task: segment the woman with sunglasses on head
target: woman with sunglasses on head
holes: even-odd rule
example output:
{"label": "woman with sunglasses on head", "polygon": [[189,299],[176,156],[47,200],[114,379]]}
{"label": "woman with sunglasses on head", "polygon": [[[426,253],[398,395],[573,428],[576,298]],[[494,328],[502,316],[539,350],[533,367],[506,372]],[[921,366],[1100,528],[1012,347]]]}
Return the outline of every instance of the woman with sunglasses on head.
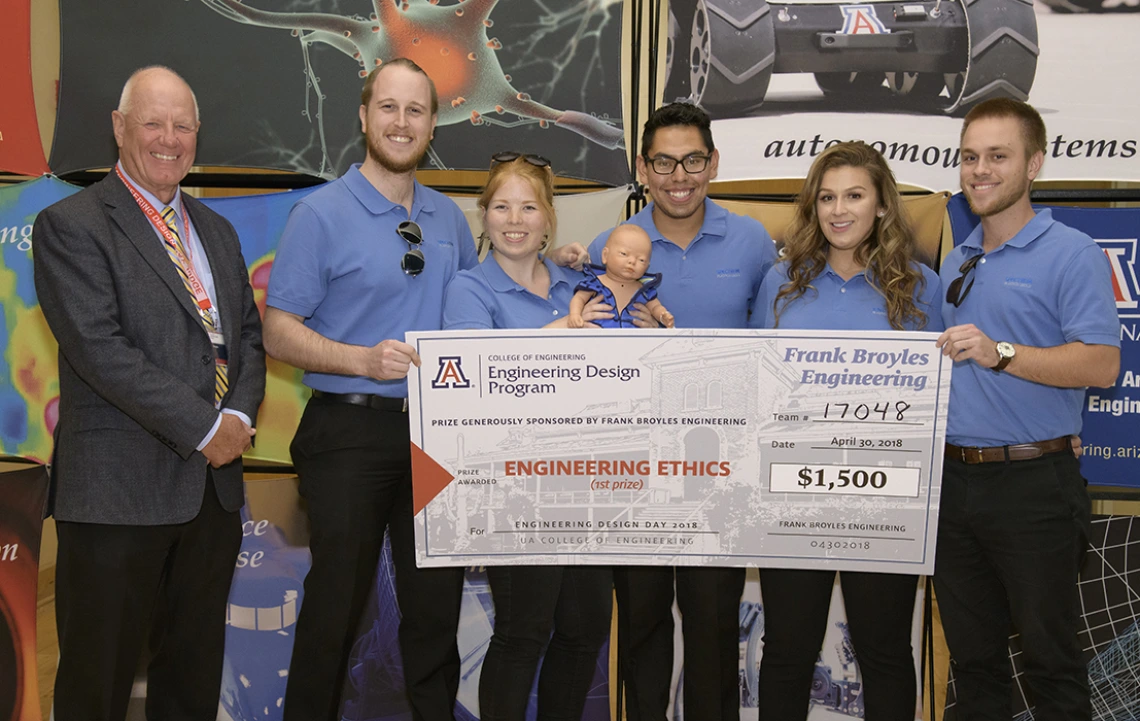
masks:
{"label": "woman with sunglasses on head", "polygon": [[[942,330],[939,275],[912,259],[915,243],[892,172],[880,152],[861,142],[846,142],[827,149],[814,161],[800,194],[780,262],[766,275],[751,323],[752,327],[824,330]],[[765,630],[759,677],[759,717],[761,721],[794,721],[807,718],[815,664],[824,638],[835,571],[760,568]],[[840,576],[849,630],[862,678],[865,716],[874,721],[914,721],[917,697],[911,630],[917,576],[843,571]]]}
{"label": "woman with sunglasses on head", "polygon": [[[511,566],[487,568],[495,609],[494,631],[482,666],[479,690],[480,718],[484,721],[523,721],[540,658],[542,669],[538,684],[538,721],[579,721],[596,668],[599,651],[609,634],[612,603],[612,573],[608,567],[574,566]],[[555,234],[556,221],[553,203],[553,171],[545,158],[511,152],[495,154],[487,183],[478,201],[483,215],[484,232],[479,239],[480,252],[489,244],[489,253],[478,267],[458,273],[447,289],[443,312],[443,329],[492,329],[565,327],[570,302],[578,283],[586,278],[582,272],[557,266],[544,256]],[[588,322],[609,316],[612,308],[595,299],[582,312]]]}

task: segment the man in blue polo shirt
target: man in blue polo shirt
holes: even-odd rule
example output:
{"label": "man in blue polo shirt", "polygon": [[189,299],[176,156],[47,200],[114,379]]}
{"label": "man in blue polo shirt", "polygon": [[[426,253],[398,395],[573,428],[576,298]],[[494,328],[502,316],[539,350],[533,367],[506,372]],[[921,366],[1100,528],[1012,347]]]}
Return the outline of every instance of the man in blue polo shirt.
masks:
{"label": "man in blue polo shirt", "polygon": [[389,530],[396,572],[397,595],[402,616],[399,635],[407,692],[414,720],[451,720],[461,671],[456,639],[463,580],[463,569],[416,569],[412,526],[410,450],[406,375],[419,356],[403,339],[406,331],[440,329],[444,288],[457,272],[478,263],[473,240],[464,216],[452,200],[416,182],[415,171],[431,140],[437,117],[437,94],[431,79],[413,62],[397,58],[372,71],[363,87],[360,117],[368,151],[366,160],[294,206],[277,252],[268,288],[264,343],[271,356],[305,370],[304,381],[313,391],[290,449],[310,518],[312,563],[296,634],[284,708],[285,721],[339,720],[338,705],[348,659],[366,598],[374,581],[385,530]]}
{"label": "man in blue polo shirt", "polygon": [[1039,721],[1091,719],[1088,679],[1077,634],[1081,614],[1077,578],[1089,531],[1090,503],[1068,436],[1079,433],[1085,386],[1111,387],[1119,372],[1119,328],[1107,258],[1090,237],[1053,220],[1049,210],[1035,212],[1029,198],[1030,185],[1043,164],[1046,136],[1041,116],[1025,102],[997,98],[978,105],[965,117],[961,140],[961,186],[981,225],[943,261],[941,278],[946,294],[943,315],[947,329],[937,341],[944,354],[954,359],[934,584],[955,675],[958,719],[1008,721],[1012,692],[1007,642],[1012,626],[1020,633],[1024,671]]}
{"label": "man in blue polo shirt", "polygon": [[[688,103],[674,103],[657,109],[645,124],[636,165],[640,182],[646,186],[654,201],[628,221],[645,229],[654,243],[649,272],[663,274],[657,297],[674,315],[677,328],[745,328],[765,275],[777,258],[772,238],[758,221],[728,212],[707,198],[710,181],[716,177],[719,156],[712,139],[709,115]],[[618,607],[619,656],[626,690],[626,708],[629,721],[661,721],[666,714],[673,661],[673,609],[674,587],[682,617],[684,644],[684,709],[689,720],[736,721],[739,717],[739,604],[745,581],[745,569],[629,567],[614,569]],[[594,240],[589,249],[590,258],[600,258],[609,230]],[[645,312],[635,313],[643,322],[655,323]]]}

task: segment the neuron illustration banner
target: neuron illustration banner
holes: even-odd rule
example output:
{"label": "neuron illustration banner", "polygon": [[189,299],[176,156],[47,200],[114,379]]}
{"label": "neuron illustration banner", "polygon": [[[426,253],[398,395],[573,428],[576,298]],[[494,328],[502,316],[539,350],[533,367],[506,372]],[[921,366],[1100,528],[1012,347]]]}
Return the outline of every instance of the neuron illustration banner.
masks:
{"label": "neuron illustration banner", "polygon": [[198,164],[276,168],[332,178],[365,156],[358,115],[362,77],[382,62],[402,55],[415,60],[434,80],[440,97],[438,124],[427,167],[485,169],[493,152],[513,148],[550,157],[558,174],[618,185],[628,180],[621,116],[621,0],[136,0],[107,3],[61,0],[61,68],[59,116],[50,166],[57,173],[110,165],[116,155],[106,117],[117,104],[122,84],[134,69],[158,62],[182,74],[197,94],[203,122],[197,157]]}
{"label": "neuron illustration banner", "polygon": [[886,154],[899,180],[937,190],[958,187],[958,149],[962,115],[979,103],[994,96],[1027,100],[1041,111],[1048,128],[1048,144],[1043,179],[1140,180],[1138,105],[1135,93],[1120,94],[1119,79],[1140,63],[1140,45],[1133,41],[1140,26],[1140,5],[1134,0],[928,0],[905,4],[843,0],[670,0],[665,100],[686,99],[702,104],[716,120],[712,131],[722,152],[719,179],[803,177],[813,159],[831,142],[861,138]]}

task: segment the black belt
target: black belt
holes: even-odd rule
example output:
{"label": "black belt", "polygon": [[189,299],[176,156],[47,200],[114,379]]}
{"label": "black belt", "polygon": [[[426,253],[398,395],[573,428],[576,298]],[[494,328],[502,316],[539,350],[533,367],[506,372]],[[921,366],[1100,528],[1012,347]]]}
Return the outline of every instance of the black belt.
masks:
{"label": "black belt", "polygon": [[396,412],[407,412],[408,407],[407,398],[395,398],[385,397],[373,394],[353,393],[335,393],[313,390],[311,397],[325,401],[348,404],[366,407],[378,410]]}
{"label": "black belt", "polygon": [[1041,442],[995,447],[962,447],[949,443],[945,443],[945,456],[969,464],[1029,460],[1037,458],[1047,454],[1063,451],[1071,451],[1071,438],[1067,436],[1060,438]]}

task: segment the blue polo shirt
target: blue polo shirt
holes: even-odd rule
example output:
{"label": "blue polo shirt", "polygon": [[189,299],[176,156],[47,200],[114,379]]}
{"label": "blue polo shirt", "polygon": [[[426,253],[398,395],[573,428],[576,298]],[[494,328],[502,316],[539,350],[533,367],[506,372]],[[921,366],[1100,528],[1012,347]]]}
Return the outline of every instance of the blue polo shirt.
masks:
{"label": "blue polo shirt", "polygon": [[[1018,234],[979,260],[972,273],[974,285],[959,307],[944,302],[943,317],[946,327],[972,323],[996,342],[1005,341],[1035,347],[1053,347],[1072,342],[1120,347],[1120,327],[1112,288],[1111,269],[1105,254],[1089,236],[1053,220],[1050,209],[1041,210]],[[955,445],[988,447],[1043,441],[1080,432],[1084,388],[1066,389],[1043,385],[964,360],[953,365],[947,440]],[[947,287],[960,275],[959,268],[967,258],[982,253],[983,230],[980,224],[963,244],[951,251],[942,263],[942,286]]]}
{"label": "blue polo shirt", "polygon": [[[675,316],[677,328],[745,328],[765,275],[776,259],[775,245],[763,225],[754,219],[732,213],[706,198],[704,219],[700,231],[684,250],[657,231],[652,218],[653,203],[626,221],[645,229],[652,241],[652,253],[648,274],[662,273],[662,282],[658,289],[658,299]],[[598,236],[588,248],[591,259],[599,263],[609,230]]]}
{"label": "blue polo shirt", "polygon": [[554,265],[550,260],[542,259],[550,275],[550,288],[546,298],[535,295],[511,279],[497,262],[493,253],[489,253],[481,264],[471,269],[460,271],[447,289],[443,310],[443,329],[488,329],[539,328],[566,316],[577,284],[586,277],[583,273]]}
{"label": "blue polo shirt", "polygon": [[[863,271],[846,281],[828,266],[812,282],[805,294],[781,309],[778,328],[822,330],[853,330],[886,331],[893,330],[888,318],[885,298],[866,278]],[[916,306],[927,315],[926,326],[906,329],[940,332],[944,329],[941,314],[941,285],[938,275],[926,265],[913,263],[922,273],[924,285],[916,289]],[[760,297],[749,324],[753,328],[777,328],[773,304],[779,291],[787,282],[788,263],[782,260],[769,271],[762,286]]]}
{"label": "blue polo shirt", "polygon": [[[404,340],[406,331],[441,329],[444,289],[460,270],[477,265],[477,252],[463,212],[447,197],[416,182],[410,218],[405,208],[388,200],[361,174],[359,165],[353,165],[346,174],[299,201],[292,209],[274,259],[267,294],[267,305],[303,317],[308,328],[333,341],[370,347],[386,339]],[[380,381],[369,378],[305,372],[304,384],[314,389],[338,393],[371,393],[389,397],[407,397],[407,379]],[[399,222],[411,219],[423,230],[424,272],[414,277],[404,274],[400,262],[410,245],[395,232]]]}

